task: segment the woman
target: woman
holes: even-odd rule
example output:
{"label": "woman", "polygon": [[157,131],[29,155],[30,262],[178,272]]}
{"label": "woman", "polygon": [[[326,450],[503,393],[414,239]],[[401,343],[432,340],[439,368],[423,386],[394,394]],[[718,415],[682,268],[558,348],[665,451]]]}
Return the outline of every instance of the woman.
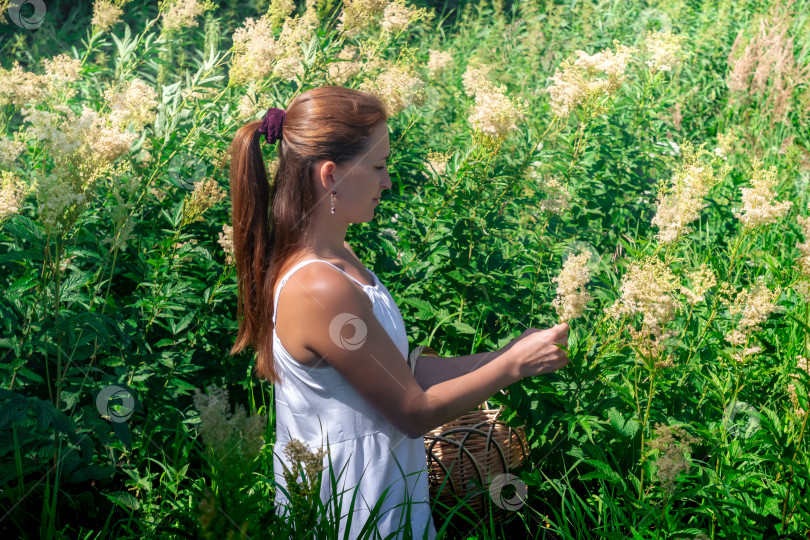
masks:
{"label": "woman", "polygon": [[[357,258],[345,239],[349,224],[371,221],[383,190],[392,187],[385,162],[390,154],[387,118],[382,101],[370,94],[333,85],[310,90],[294,98],[286,112],[272,107],[261,121],[251,122],[238,130],[231,146],[231,185],[234,248],[238,278],[239,331],[232,354],[252,345],[257,353],[256,373],[275,384],[277,447],[274,460],[276,482],[285,487],[282,464],[291,467],[280,450],[292,439],[302,440],[313,451],[328,447],[333,470],[325,470],[320,495],[326,505],[332,496],[341,501],[340,532],[356,537],[374,506],[387,493],[376,526],[382,537],[394,533],[433,538],[436,533],[430,514],[423,433],[468,411],[503,388],[525,377],[554,371],[566,365],[567,324],[546,330],[530,329],[499,351],[452,358],[419,357],[408,363],[408,342],[402,317],[386,286]],[[262,135],[271,144],[277,141],[279,165],[272,184],[268,182],[260,144]],[[275,499],[280,506],[288,502],[280,488]],[[338,479],[338,493],[333,494],[329,474]]]}

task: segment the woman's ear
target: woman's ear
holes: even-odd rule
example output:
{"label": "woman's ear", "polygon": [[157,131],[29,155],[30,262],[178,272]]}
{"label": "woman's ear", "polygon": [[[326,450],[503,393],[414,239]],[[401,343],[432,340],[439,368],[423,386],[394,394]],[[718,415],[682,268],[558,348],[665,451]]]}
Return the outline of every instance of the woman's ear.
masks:
{"label": "woman's ear", "polygon": [[324,161],[316,166],[316,179],[325,189],[330,190],[336,182],[334,178],[335,163],[331,161]]}

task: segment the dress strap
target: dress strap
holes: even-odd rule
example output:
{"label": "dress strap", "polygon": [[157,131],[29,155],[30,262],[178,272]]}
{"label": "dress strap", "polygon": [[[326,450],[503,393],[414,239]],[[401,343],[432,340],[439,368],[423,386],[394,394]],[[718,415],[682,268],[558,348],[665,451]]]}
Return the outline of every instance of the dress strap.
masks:
{"label": "dress strap", "polygon": [[[307,264],[313,262],[323,262],[335,268],[354,281],[364,289],[371,286],[362,283],[347,273],[328,261],[317,259],[309,259],[300,262],[297,264],[285,274],[279,282],[279,285],[274,294],[273,323],[275,327],[278,302],[278,297],[282,288],[292,274],[297,270]],[[376,283],[378,278],[372,273]]]}

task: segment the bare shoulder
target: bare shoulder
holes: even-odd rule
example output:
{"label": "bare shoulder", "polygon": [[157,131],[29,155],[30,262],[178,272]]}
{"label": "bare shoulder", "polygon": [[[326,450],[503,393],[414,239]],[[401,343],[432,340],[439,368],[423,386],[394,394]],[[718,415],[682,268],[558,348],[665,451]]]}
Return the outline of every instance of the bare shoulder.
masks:
{"label": "bare shoulder", "polygon": [[[315,328],[329,328],[330,323],[343,313],[353,313],[357,315],[373,313],[373,306],[367,294],[342,273],[328,264],[315,262],[305,265],[293,273],[279,293],[277,312],[284,313],[283,317],[277,317],[277,332],[281,341],[293,356],[302,360],[307,356],[307,350],[311,354],[321,350],[325,336],[320,336],[321,332],[311,332]],[[297,349],[298,355],[291,349]]]}

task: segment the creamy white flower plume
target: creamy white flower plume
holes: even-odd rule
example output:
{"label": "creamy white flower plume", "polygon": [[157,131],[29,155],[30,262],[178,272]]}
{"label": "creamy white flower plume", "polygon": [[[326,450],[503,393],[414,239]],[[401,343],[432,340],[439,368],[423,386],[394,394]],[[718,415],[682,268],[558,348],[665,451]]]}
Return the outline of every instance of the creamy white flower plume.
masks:
{"label": "creamy white flower plume", "polygon": [[402,65],[388,64],[385,70],[372,80],[366,80],[360,86],[361,90],[369,91],[377,95],[385,105],[389,116],[395,116],[411,104],[420,105],[424,104],[426,97],[424,89],[426,83],[418,77],[410,66]]}
{"label": "creamy white flower plume", "polygon": [[[621,87],[625,77],[626,68],[636,49],[622,45],[618,41],[614,41],[615,53],[610,48],[590,56],[582,50],[575,51],[577,58],[569,58],[563,61],[550,79],[552,83],[548,88],[552,110],[557,117],[566,118],[578,107],[583,107],[589,115],[601,111],[597,103],[600,98],[609,96]],[[607,75],[603,79],[600,75]]]}
{"label": "creamy white flower plume", "polygon": [[751,187],[742,188],[742,201],[744,206],[741,212],[734,211],[734,216],[744,223],[747,228],[754,228],[772,223],[787,213],[792,205],[792,201],[775,202],[776,195],[775,188],[777,184],[777,171],[775,166],[765,169],[761,160],[755,158],[753,166],[753,176],[751,182]]}
{"label": "creamy white flower plume", "polygon": [[449,67],[453,65],[453,56],[450,52],[429,49],[429,59],[427,64],[427,68],[431,76],[435,77],[441,74]]}
{"label": "creamy white flower plume", "polygon": [[561,321],[566,322],[581,317],[592,296],[584,289],[590,279],[590,271],[588,267],[591,255],[587,250],[576,255],[572,255],[568,257],[559,276],[555,277],[552,281],[558,284],[556,297],[552,303]]}
{"label": "creamy white flower plume", "polygon": [[676,35],[668,31],[663,31],[655,32],[649,31],[645,43],[645,47],[648,53],[649,58],[646,62],[647,66],[653,71],[671,71],[676,68],[682,59],[683,49],[682,44],[685,40],[684,36]]}
{"label": "creamy white flower plume", "polygon": [[661,183],[657,197],[657,212],[650,224],[660,229],[657,235],[658,240],[662,243],[668,243],[676,241],[682,236],[690,232],[688,225],[699,218],[701,210],[707,206],[704,199],[711,189],[720,182],[723,176],[728,172],[728,168],[724,168],[720,175],[715,176],[710,165],[701,162],[699,158],[700,153],[694,151],[690,144],[685,143],[682,148],[683,162],[676,171],[671,181],[667,184]]}

